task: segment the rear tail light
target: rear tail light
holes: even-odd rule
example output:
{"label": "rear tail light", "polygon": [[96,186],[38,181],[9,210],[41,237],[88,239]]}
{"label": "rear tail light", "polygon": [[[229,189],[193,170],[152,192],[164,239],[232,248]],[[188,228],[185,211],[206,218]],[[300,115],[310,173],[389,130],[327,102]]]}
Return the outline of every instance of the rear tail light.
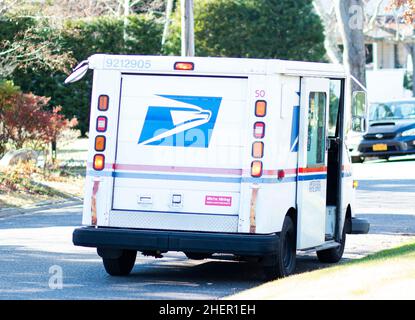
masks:
{"label": "rear tail light", "polygon": [[267,107],[267,102],[263,100],[257,100],[255,106],[255,115],[258,117],[264,117],[266,115]]}
{"label": "rear tail light", "polygon": [[258,159],[263,157],[264,151],[264,143],[262,142],[256,141],[258,142],[254,142],[252,148],[252,155],[253,157]]}
{"label": "rear tail light", "polygon": [[254,177],[261,177],[262,175],[262,162],[260,161],[253,161],[251,165],[251,176]]}
{"label": "rear tail light", "polygon": [[108,110],[109,104],[109,97],[106,95],[100,95],[98,101],[98,108],[100,111],[104,111]]}
{"label": "rear tail light", "polygon": [[98,151],[103,151],[105,150],[106,142],[106,138],[103,136],[97,136],[95,139],[95,150]]}
{"label": "rear tail light", "polygon": [[104,155],[100,154],[96,154],[94,157],[93,162],[93,166],[94,170],[100,171],[104,169],[105,165],[105,159]]}
{"label": "rear tail light", "polygon": [[188,70],[189,71],[194,70],[194,64],[191,62],[176,62],[174,65],[174,69],[177,70],[182,70],[184,71]]}
{"label": "rear tail light", "polygon": [[254,125],[254,136],[256,139],[260,139],[264,138],[265,134],[265,123],[261,122],[256,122]]}
{"label": "rear tail light", "polygon": [[100,116],[97,118],[96,129],[99,132],[105,132],[107,128],[107,118],[104,116]]}

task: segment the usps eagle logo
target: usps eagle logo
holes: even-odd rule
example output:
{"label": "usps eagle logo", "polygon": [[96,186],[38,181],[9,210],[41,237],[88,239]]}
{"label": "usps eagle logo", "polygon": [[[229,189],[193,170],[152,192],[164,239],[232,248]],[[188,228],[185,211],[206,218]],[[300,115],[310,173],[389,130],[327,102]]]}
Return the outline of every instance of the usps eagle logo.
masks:
{"label": "usps eagle logo", "polygon": [[215,125],[222,99],[222,97],[184,96],[162,95],[156,95],[167,100],[168,104],[175,102],[174,104],[167,106],[149,106],[147,112],[144,123],[138,143],[139,145],[166,146],[196,147],[201,148],[208,148],[213,129]]}

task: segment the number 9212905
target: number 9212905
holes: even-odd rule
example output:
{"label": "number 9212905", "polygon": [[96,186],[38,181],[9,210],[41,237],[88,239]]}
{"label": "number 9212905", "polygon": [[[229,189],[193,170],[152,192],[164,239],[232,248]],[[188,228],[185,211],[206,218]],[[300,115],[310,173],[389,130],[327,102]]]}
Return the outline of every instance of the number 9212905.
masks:
{"label": "number 9212905", "polygon": [[151,66],[151,61],[149,60],[135,59],[112,59],[110,58],[105,60],[105,64],[104,64],[106,68],[111,68],[118,69],[116,68],[125,69],[149,69]]}

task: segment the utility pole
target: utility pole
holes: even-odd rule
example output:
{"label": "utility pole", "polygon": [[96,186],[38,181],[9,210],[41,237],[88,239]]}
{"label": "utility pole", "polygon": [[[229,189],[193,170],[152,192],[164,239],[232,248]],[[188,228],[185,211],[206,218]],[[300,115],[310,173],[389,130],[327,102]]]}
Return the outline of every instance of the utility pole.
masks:
{"label": "utility pole", "polygon": [[162,45],[163,47],[168,37],[171,15],[173,8],[173,0],[167,0],[165,15],[165,21],[162,39]]}
{"label": "utility pole", "polygon": [[194,41],[194,27],[193,4],[193,0],[181,0],[181,56],[194,56],[195,52]]}
{"label": "utility pole", "polygon": [[128,39],[127,27],[128,25],[128,17],[130,13],[130,0],[124,0],[124,6],[123,4],[124,9],[123,20],[123,35],[124,45],[125,45]]}

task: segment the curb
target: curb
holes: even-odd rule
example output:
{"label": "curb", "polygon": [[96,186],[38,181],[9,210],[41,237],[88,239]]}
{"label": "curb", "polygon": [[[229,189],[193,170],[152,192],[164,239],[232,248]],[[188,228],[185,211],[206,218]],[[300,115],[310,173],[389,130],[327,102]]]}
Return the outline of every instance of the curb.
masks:
{"label": "curb", "polygon": [[50,209],[62,208],[76,205],[80,205],[83,203],[83,199],[73,197],[71,198],[59,201],[54,201],[39,203],[33,206],[21,208],[15,208],[11,207],[11,208],[0,209],[0,218],[2,218],[21,215],[33,213]]}

